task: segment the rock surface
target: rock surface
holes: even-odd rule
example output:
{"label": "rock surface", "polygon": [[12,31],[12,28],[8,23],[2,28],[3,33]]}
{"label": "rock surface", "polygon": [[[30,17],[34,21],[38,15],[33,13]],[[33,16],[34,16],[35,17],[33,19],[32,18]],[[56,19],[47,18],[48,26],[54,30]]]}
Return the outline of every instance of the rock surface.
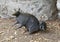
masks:
{"label": "rock surface", "polygon": [[15,12],[14,9],[18,10],[19,7],[23,12],[27,13],[25,12],[30,13],[32,14],[38,18],[38,20],[48,20],[50,17],[51,19],[52,13],[56,11],[56,4],[55,6],[56,0],[0,0],[0,17],[4,18],[8,18],[13,17],[12,14],[13,13]]}
{"label": "rock surface", "polygon": [[60,20],[60,0],[57,0],[57,4],[56,4],[58,11],[58,17]]}

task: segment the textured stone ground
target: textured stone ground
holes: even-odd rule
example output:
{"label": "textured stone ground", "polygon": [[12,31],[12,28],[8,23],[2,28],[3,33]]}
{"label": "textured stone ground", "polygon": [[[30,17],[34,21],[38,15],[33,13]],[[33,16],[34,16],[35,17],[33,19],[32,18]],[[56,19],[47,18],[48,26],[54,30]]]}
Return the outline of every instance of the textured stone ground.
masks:
{"label": "textured stone ground", "polygon": [[[0,19],[0,42],[60,42],[60,21],[59,20],[53,21],[46,21],[47,25],[47,31],[46,32],[42,32],[40,31],[37,33],[30,35],[29,34],[24,27],[21,28],[17,30],[14,29],[17,27],[13,26],[12,28],[13,23],[14,25],[15,20],[11,19]],[[25,33],[25,31],[26,31],[26,32]]]}

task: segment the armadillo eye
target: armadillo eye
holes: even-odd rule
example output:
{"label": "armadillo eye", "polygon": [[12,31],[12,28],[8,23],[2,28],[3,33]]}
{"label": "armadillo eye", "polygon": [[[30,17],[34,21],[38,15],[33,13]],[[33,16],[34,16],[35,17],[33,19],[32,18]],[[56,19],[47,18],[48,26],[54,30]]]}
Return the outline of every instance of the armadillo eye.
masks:
{"label": "armadillo eye", "polygon": [[41,31],[42,30],[45,30],[44,26],[40,26]]}

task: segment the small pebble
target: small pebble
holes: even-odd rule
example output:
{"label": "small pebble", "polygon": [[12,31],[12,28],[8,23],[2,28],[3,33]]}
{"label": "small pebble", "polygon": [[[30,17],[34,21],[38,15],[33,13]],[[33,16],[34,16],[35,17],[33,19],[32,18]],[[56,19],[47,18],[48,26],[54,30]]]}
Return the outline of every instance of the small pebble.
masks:
{"label": "small pebble", "polygon": [[16,30],[14,34],[17,35],[17,31]]}
{"label": "small pebble", "polygon": [[33,42],[33,40],[30,40],[30,42]]}
{"label": "small pebble", "polygon": [[27,36],[24,37],[27,38]]}
{"label": "small pebble", "polygon": [[40,42],[38,41],[34,40],[36,41],[33,42]]}
{"label": "small pebble", "polygon": [[4,32],[2,31],[0,33],[1,34]]}
{"label": "small pebble", "polygon": [[10,39],[14,39],[15,37],[14,36],[10,36]]}

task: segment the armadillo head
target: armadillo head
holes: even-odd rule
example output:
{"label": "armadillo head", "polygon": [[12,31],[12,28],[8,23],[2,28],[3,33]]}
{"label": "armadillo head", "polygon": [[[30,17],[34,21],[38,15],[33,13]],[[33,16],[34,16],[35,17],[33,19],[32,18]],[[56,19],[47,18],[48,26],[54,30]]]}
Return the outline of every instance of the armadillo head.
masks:
{"label": "armadillo head", "polygon": [[17,12],[15,8],[14,11],[15,9],[15,13],[12,14],[12,15],[17,17],[21,14],[20,9],[20,7]]}
{"label": "armadillo head", "polygon": [[11,15],[18,17],[20,14],[20,12],[18,11],[14,13]]}
{"label": "armadillo head", "polygon": [[40,30],[45,31],[47,27],[46,28],[46,23],[42,21],[40,24]]}

